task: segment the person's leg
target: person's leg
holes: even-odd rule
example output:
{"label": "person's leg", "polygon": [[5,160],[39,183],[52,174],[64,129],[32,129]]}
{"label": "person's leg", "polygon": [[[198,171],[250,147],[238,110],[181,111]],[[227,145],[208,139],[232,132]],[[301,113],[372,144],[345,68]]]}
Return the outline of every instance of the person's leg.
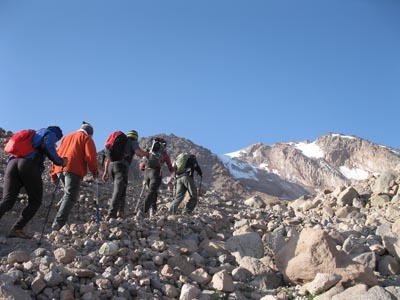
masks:
{"label": "person's leg", "polygon": [[122,180],[123,182],[122,189],[120,197],[119,205],[117,215],[118,216],[122,218],[126,217],[125,216],[126,193],[128,184],[128,180],[129,164],[126,160],[123,160],[122,163],[121,168]]}
{"label": "person's leg", "polygon": [[144,216],[145,206],[146,199],[147,199],[150,182],[150,180],[149,173],[146,171],[144,171],[144,179],[142,185],[142,189],[141,194],[140,194],[136,204],[136,212],[138,216]]}
{"label": "person's leg", "polygon": [[23,159],[18,161],[18,166],[20,177],[28,195],[28,202],[27,206],[23,209],[20,216],[13,226],[12,230],[22,230],[25,226],[35,215],[37,211],[40,207],[42,202],[43,194],[43,184],[40,169],[38,163],[31,160]]}
{"label": "person's leg", "polygon": [[63,226],[67,222],[69,214],[71,211],[79,196],[80,183],[81,179],[78,175],[68,172],[63,173],[65,174],[60,174],[60,176],[64,176],[64,193],[59,210],[53,223],[53,229],[57,230]]}
{"label": "person's leg", "polygon": [[127,183],[127,168],[126,164],[122,161],[118,161],[114,162],[111,162],[109,166],[109,172],[113,180],[114,188],[112,197],[110,202],[110,206],[108,216],[114,218],[116,217],[118,212],[119,212],[121,207],[124,203],[124,198],[126,193]]}
{"label": "person's leg", "polygon": [[18,159],[12,159],[7,165],[5,173],[3,189],[3,197],[0,203],[0,219],[7,211],[11,210],[15,203],[17,199],[20,190],[22,186],[22,182],[19,175],[18,166]]}
{"label": "person's leg", "polygon": [[155,212],[157,208],[157,203],[158,189],[161,183],[160,169],[147,169],[148,173],[149,183],[148,189],[145,201],[145,213],[147,213],[151,207],[154,211]]}
{"label": "person's leg", "polygon": [[198,197],[197,193],[197,189],[193,178],[188,176],[187,175],[187,180],[186,185],[190,197],[186,205],[185,210],[186,212],[190,214],[193,211],[197,204]]}
{"label": "person's leg", "polygon": [[177,213],[179,205],[183,200],[185,196],[187,189],[184,183],[185,179],[183,178],[187,176],[183,176],[178,178],[177,177],[176,188],[176,192],[175,197],[170,206],[169,211],[170,213],[175,214]]}

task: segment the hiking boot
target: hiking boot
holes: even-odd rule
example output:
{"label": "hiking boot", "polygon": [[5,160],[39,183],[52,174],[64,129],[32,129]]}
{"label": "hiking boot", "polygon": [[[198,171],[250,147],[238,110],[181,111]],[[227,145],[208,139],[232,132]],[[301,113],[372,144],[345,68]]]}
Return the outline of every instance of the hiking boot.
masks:
{"label": "hiking boot", "polygon": [[183,208],[182,214],[189,215],[191,215],[193,211],[194,210],[190,210],[186,208],[184,210]]}
{"label": "hiking boot", "polygon": [[21,229],[11,229],[7,237],[10,238],[14,238],[31,239],[32,237],[32,236],[27,234]]}
{"label": "hiking boot", "polygon": [[106,218],[106,220],[110,221],[108,220],[112,219],[116,219],[117,217],[117,215],[115,214],[108,214]]}

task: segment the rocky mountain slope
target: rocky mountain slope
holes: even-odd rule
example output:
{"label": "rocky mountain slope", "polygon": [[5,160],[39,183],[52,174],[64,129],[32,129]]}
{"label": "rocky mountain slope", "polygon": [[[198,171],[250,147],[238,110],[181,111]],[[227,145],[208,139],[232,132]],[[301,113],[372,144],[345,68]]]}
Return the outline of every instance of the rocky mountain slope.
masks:
{"label": "rocky mountain slope", "polygon": [[340,185],[346,185],[355,180],[365,179],[374,174],[380,174],[386,171],[395,170],[400,170],[400,150],[379,145],[358,137],[335,134],[328,134],[320,137],[315,142],[287,143],[281,143],[270,146],[262,144],[256,144],[222,157],[222,159],[233,175],[251,190],[255,190],[286,199],[295,199],[307,193],[313,193],[326,187],[334,187]]}
{"label": "rocky mountain slope", "polygon": [[[314,194],[326,187],[331,188],[340,185],[348,185],[352,182],[391,170],[400,171],[400,150],[391,148],[374,143],[358,137],[338,134],[328,134],[321,136],[314,141],[280,143],[269,146],[260,143],[251,145],[244,149],[224,155],[217,156],[204,147],[195,144],[190,140],[172,135],[158,134],[157,136],[162,137],[168,141],[168,152],[173,160],[180,152],[188,152],[196,154],[204,174],[202,181],[203,190],[217,191],[224,197],[246,198],[256,193],[261,194],[265,197],[275,197],[290,200],[306,195]],[[140,185],[141,175],[138,166],[138,161],[134,160],[131,169],[131,182]],[[140,144],[143,149],[151,143],[151,137],[140,138]],[[0,130],[0,141],[5,142],[11,133],[6,134],[4,130]],[[162,173],[166,176],[170,175],[168,170],[165,166]],[[102,158],[102,152],[99,148],[99,162]],[[199,185],[200,178],[196,176]],[[0,147],[0,154],[4,148]]]}
{"label": "rocky mountain slope", "polygon": [[[54,188],[45,175],[44,204],[26,229],[36,234],[33,240],[25,240],[4,237],[26,201],[26,196],[23,192],[15,207],[0,220],[0,299],[37,299],[41,300],[58,299],[68,300],[79,299],[181,299],[241,299],[267,300],[288,299],[335,299],[400,299],[400,211],[399,172],[383,174],[330,189],[324,189],[314,196],[302,197],[294,201],[267,199],[257,196],[247,198],[228,196],[210,188],[200,199],[193,215],[167,215],[167,206],[173,196],[167,185],[161,188],[159,198],[159,210],[153,218],[138,219],[133,216],[140,191],[140,183],[134,182],[129,187],[127,195],[127,218],[104,220],[112,188],[110,184],[99,184],[102,221],[96,225],[94,205],[96,183],[89,175],[82,184],[80,198],[67,225],[57,232],[48,230],[55,214],[56,202],[50,206]],[[60,199],[61,193],[55,190],[55,200]],[[50,212],[49,222],[45,224],[46,212]],[[0,153],[1,163],[5,162],[5,157]],[[40,241],[43,224],[45,231]]]}
{"label": "rocky mountain slope", "polygon": [[[383,172],[355,182],[347,178],[332,188],[321,188],[319,192],[290,201],[255,195],[250,197],[240,183],[233,179],[216,156],[184,139],[166,135],[172,158],[177,154],[171,149],[195,149],[210,180],[203,182],[206,188],[193,215],[168,215],[167,207],[173,197],[171,186],[164,184],[160,189],[158,213],[153,218],[135,218],[135,209],[140,197],[141,186],[140,173],[133,167],[127,195],[127,215],[125,219],[104,220],[113,186],[109,183],[99,183],[99,195],[101,206],[101,223],[96,225],[94,203],[96,196],[96,182],[88,175],[82,183],[80,198],[73,210],[68,224],[59,231],[49,231],[62,192],[54,188],[44,172],[44,203],[26,229],[34,234],[34,240],[24,240],[4,237],[27,200],[23,190],[15,207],[0,220],[0,299],[64,299],[164,299],[244,299],[265,300],[282,299],[400,299],[400,188],[399,171],[386,172],[393,165],[383,166],[388,158],[398,162],[389,153],[367,143],[349,154],[328,152],[328,145],[341,139],[322,137],[312,152],[303,145],[277,145],[272,152],[281,150],[287,159],[289,151],[299,158],[313,156],[318,153],[344,175],[342,166],[362,168],[372,173],[381,165]],[[1,182],[7,158],[0,148],[0,180]],[[373,153],[378,163],[366,159],[360,148]],[[0,130],[0,143],[4,142],[10,134]],[[258,153],[262,145],[254,145],[254,153]],[[323,148],[328,155],[314,151]],[[263,155],[272,156],[267,150]],[[47,212],[50,217],[45,224]],[[289,183],[283,180],[282,186]]]}

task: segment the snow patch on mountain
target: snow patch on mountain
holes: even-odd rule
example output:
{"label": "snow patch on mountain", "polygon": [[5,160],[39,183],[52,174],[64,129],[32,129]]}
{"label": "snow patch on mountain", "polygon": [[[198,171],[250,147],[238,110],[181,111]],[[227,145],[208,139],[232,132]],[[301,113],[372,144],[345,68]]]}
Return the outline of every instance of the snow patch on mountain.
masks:
{"label": "snow patch on mountain", "polygon": [[357,168],[351,169],[345,166],[340,166],[340,168],[339,168],[341,172],[345,177],[349,179],[362,180],[366,179],[369,177],[369,173],[367,171]]}
{"label": "snow patch on mountain", "polygon": [[273,169],[272,172],[273,174],[277,174],[276,175],[281,177],[281,173],[280,175],[279,170],[275,169]]}
{"label": "snow patch on mountain", "polygon": [[338,134],[331,134],[331,136],[336,137],[338,137],[350,139],[356,139],[356,137],[346,135]]}
{"label": "snow patch on mountain", "polygon": [[268,166],[269,165],[265,163],[261,163],[258,168],[265,170],[265,171],[270,172],[270,170]]}
{"label": "snow patch on mountain", "polygon": [[229,154],[219,156],[220,159],[232,175],[236,178],[240,178],[256,180],[258,181],[258,179],[256,175],[257,173],[257,169],[249,164],[247,163],[236,160],[234,158],[239,156],[240,151],[236,151],[238,152],[227,153]]}
{"label": "snow patch on mountain", "polygon": [[296,148],[300,150],[306,156],[310,158],[322,158],[324,157],[324,153],[322,149],[315,143],[317,142],[313,142],[311,143],[298,143],[294,144]]}
{"label": "snow patch on mountain", "polygon": [[382,145],[379,146],[382,148],[383,148],[387,149],[391,152],[395,154],[400,156],[400,150],[393,148]]}
{"label": "snow patch on mountain", "polygon": [[220,157],[223,162],[226,157],[233,158],[240,157],[243,152],[243,150],[239,150],[234,152],[233,152],[225,154],[225,155],[220,156]]}

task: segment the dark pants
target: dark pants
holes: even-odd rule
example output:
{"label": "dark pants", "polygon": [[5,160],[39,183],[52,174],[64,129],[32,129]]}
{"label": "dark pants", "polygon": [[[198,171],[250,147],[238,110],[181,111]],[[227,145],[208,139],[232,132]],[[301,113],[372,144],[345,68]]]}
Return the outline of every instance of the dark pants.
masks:
{"label": "dark pants", "polygon": [[185,212],[191,213],[194,209],[197,203],[197,199],[198,199],[196,186],[193,178],[188,175],[184,175],[177,178],[176,185],[176,194],[175,198],[171,204],[169,211],[171,213],[176,213],[178,209],[179,205],[184,199],[186,192],[188,192],[190,197],[188,201],[185,206]]}
{"label": "dark pants", "polygon": [[64,174],[58,174],[64,187],[64,193],[61,201],[61,205],[58,211],[55,219],[53,223],[53,228],[61,227],[67,223],[69,215],[73,207],[78,200],[80,187],[81,178],[79,175],[69,172],[64,172]]}
{"label": "dark pants", "polygon": [[43,194],[43,186],[40,168],[38,162],[32,160],[21,158],[15,158],[10,161],[7,166],[4,179],[3,198],[0,204],[0,218],[8,211],[12,209],[16,201],[21,188],[24,186],[29,198],[27,206],[22,211],[18,219],[13,226],[14,229],[22,229],[34,216],[41,205]]}
{"label": "dark pants", "polygon": [[151,207],[155,213],[156,209],[157,211],[157,203],[158,189],[161,184],[162,179],[161,175],[161,171],[158,167],[158,169],[150,169],[150,168],[145,170],[145,176],[144,174],[145,182],[148,188],[144,203],[145,204],[144,211],[146,213],[148,212]]}
{"label": "dark pants", "polygon": [[110,162],[108,171],[111,176],[114,185],[112,197],[108,214],[111,217],[116,218],[117,214],[124,215],[125,207],[126,189],[127,191],[129,164],[125,159],[120,161]]}

